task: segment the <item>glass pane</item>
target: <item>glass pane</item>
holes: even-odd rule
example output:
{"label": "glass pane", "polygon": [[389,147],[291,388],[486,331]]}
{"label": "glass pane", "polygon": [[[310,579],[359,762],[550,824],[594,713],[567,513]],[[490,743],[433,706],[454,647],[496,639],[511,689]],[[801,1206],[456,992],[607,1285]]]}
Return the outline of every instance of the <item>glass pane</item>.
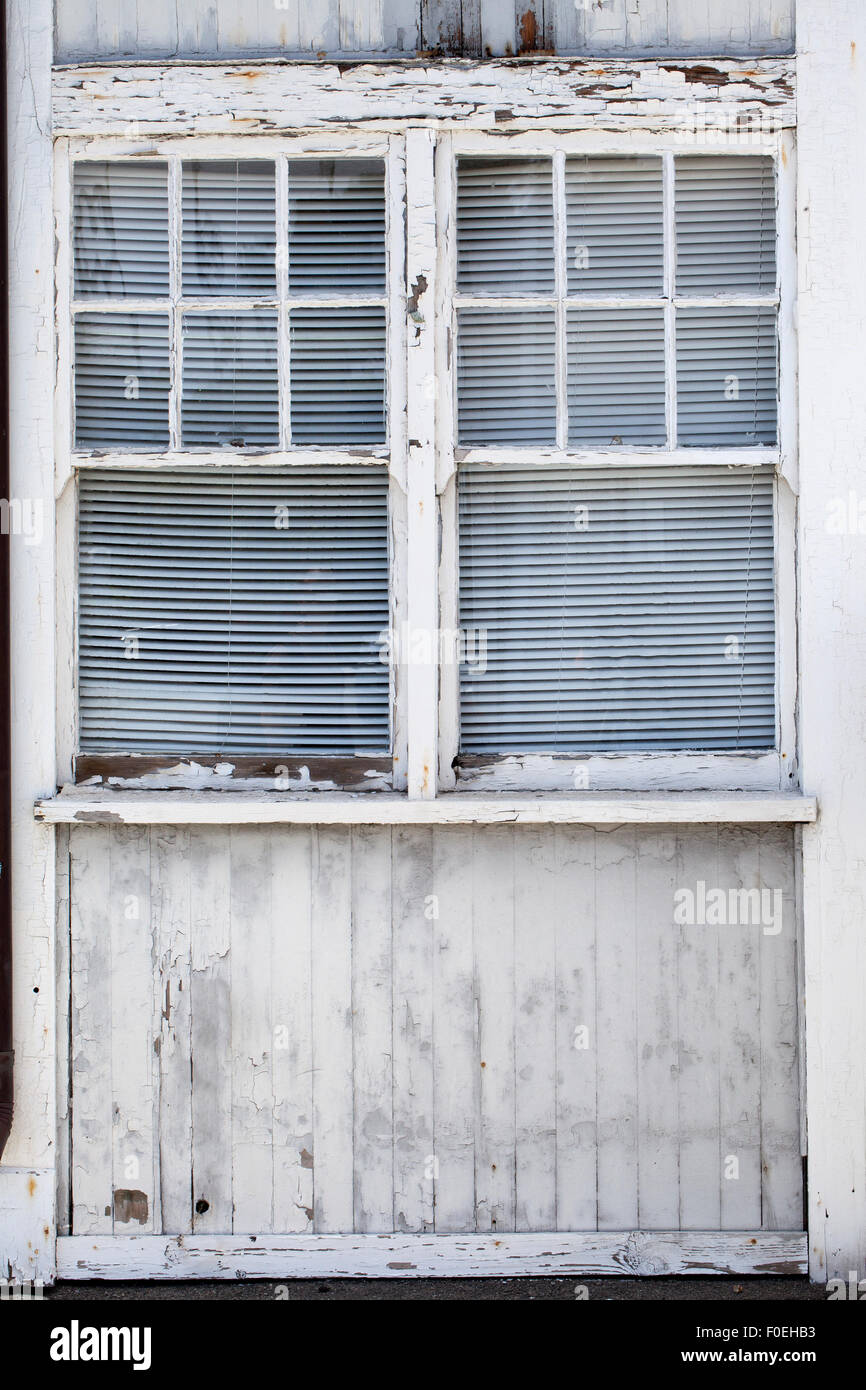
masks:
{"label": "glass pane", "polygon": [[275,168],[271,161],[205,161],[183,163],[182,259],[181,282],[184,296],[273,296],[276,291],[275,256]]}
{"label": "glass pane", "polygon": [[675,160],[676,184],[677,292],[707,295],[724,293],[773,294],[776,286],[775,242],[775,190],[773,161],[770,157],[744,156],[688,156]]}
{"label": "glass pane", "polygon": [[540,159],[459,158],[458,163],[457,194],[457,286],[461,292],[501,296],[531,293],[552,293],[554,288],[554,237],[551,160]]}
{"label": "glass pane", "polygon": [[556,444],[555,343],[554,313],[553,309],[507,311],[474,309],[460,310],[458,317],[458,374],[459,442],[464,445],[499,445]]}
{"label": "glass pane", "polygon": [[75,446],[84,449],[161,449],[169,446],[169,353],[168,318],[166,314],[84,313],[75,318]]}
{"label": "glass pane", "polygon": [[252,446],[257,447],[277,446],[279,438],[277,319],[275,311],[259,310],[241,315],[186,314],[183,321],[182,442],[184,447]]}
{"label": "glass pane", "polygon": [[168,297],[169,285],[167,163],[134,163],[85,161],[74,165],[73,198],[73,239],[75,295],[82,296]]}
{"label": "glass pane", "polygon": [[545,465],[461,466],[459,477],[461,681],[461,750],[482,754],[772,748],[775,740],[773,470],[748,471],[703,465],[695,470],[661,465],[604,469]]}
{"label": "glass pane", "polygon": [[293,310],[290,315],[291,339],[291,429],[293,444],[375,445],[385,442],[385,317],[383,309],[373,308]]}
{"label": "glass pane", "polygon": [[385,211],[384,166],[382,160],[297,160],[289,162],[289,282],[291,294],[382,294],[385,290]]}
{"label": "glass pane", "polygon": [[680,309],[677,313],[677,392],[678,442],[683,445],[706,446],[773,445],[776,441],[776,317],[773,308]]}
{"label": "glass pane", "polygon": [[566,159],[565,181],[566,189],[568,293],[661,295],[663,288],[663,214],[662,161],[657,158],[619,158],[573,157]]}
{"label": "glass pane", "polygon": [[604,446],[624,444],[662,445],[666,442],[664,318],[662,309],[608,309],[587,307],[568,311],[568,382],[569,444]]}
{"label": "glass pane", "polygon": [[84,472],[80,482],[79,610],[81,747],[89,752],[134,751],[283,755],[297,753],[389,752],[389,666],[382,656],[388,623],[388,479],[386,467],[267,470],[250,469]]}

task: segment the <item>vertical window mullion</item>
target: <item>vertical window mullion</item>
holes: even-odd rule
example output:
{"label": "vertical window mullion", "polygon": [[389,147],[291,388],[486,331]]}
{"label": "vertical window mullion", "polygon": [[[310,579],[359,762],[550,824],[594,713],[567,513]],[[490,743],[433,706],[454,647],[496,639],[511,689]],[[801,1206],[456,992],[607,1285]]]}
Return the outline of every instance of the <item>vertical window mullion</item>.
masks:
{"label": "vertical window mullion", "polygon": [[291,371],[289,299],[289,223],[288,156],[279,154],[276,159],[276,271],[278,310],[278,372],[279,378],[280,448],[285,451],[291,447]]}
{"label": "vertical window mullion", "polygon": [[565,177],[565,150],[558,149],[553,153],[554,243],[555,263],[555,293],[556,297],[555,316],[556,427],[557,447],[564,450],[567,446],[568,436],[567,338],[567,310],[566,306],[567,284],[567,233]]}
{"label": "vertical window mullion", "polygon": [[674,155],[669,152],[663,155],[663,292],[665,300],[664,316],[665,332],[665,392],[667,443],[669,450],[677,447],[677,386],[675,284],[676,248],[675,217],[675,176]]}
{"label": "vertical window mullion", "polygon": [[182,335],[182,318],[179,303],[181,292],[182,183],[182,163],[179,157],[173,156],[168,159],[168,185],[169,297],[170,301],[169,320],[169,350],[170,372],[169,417],[169,446],[171,451],[179,450],[181,445]]}

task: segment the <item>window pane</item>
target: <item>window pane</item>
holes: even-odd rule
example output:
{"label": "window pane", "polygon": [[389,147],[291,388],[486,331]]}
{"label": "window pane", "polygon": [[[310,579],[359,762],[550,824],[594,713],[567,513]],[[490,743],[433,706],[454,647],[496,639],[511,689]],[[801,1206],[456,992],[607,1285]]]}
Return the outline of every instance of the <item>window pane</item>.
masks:
{"label": "window pane", "polygon": [[384,163],[379,161],[345,159],[312,161],[298,160],[289,162],[289,281],[291,294],[377,294],[385,292],[385,218]]}
{"label": "window pane", "polygon": [[182,252],[181,292],[186,296],[273,296],[276,291],[275,258],[275,168],[270,161],[205,161],[183,163]]}
{"label": "window pane", "polygon": [[693,470],[660,466],[605,469],[471,466],[460,470],[460,623],[469,659],[461,669],[461,748],[466,753],[489,753],[770,748],[774,740],[773,484],[770,470],[755,473],[708,466]]}
{"label": "window pane", "polygon": [[554,237],[551,160],[538,159],[459,158],[458,163],[457,196],[457,285],[460,292],[499,295],[554,292]]}
{"label": "window pane", "polygon": [[80,478],[79,629],[82,750],[90,752],[123,751],[256,754],[389,752],[389,670],[379,657],[388,620],[387,470],[368,468],[198,471],[85,473]]}
{"label": "window pane", "polygon": [[464,445],[556,444],[555,333],[553,309],[507,311],[466,309],[458,314],[458,378],[459,442]]}
{"label": "window pane", "polygon": [[776,443],[776,317],[773,308],[720,308],[711,310],[695,308],[677,311],[677,366],[678,440],[681,445],[724,446],[770,445]]}
{"label": "window pane", "polygon": [[662,309],[620,309],[584,308],[568,310],[568,383],[569,443],[601,446],[637,443],[660,445],[666,443],[664,324]]}
{"label": "window pane", "polygon": [[75,445],[79,448],[128,449],[165,448],[169,441],[169,367],[168,318],[166,314],[84,313],[75,318]]}
{"label": "window pane", "polygon": [[773,294],[776,283],[775,246],[775,192],[773,162],[770,157],[740,156],[688,156],[675,160],[676,184],[677,292],[707,295],[720,293]]}
{"label": "window pane", "polygon": [[240,315],[186,314],[183,321],[182,443],[184,447],[225,445],[263,447],[279,443],[277,319],[274,311],[259,310]]}
{"label": "window pane", "polygon": [[168,297],[169,282],[167,163],[116,163],[86,161],[74,165],[73,236],[75,295],[82,297],[90,295],[120,295],[142,297]]}
{"label": "window pane", "polygon": [[291,337],[291,427],[293,444],[379,444],[385,441],[385,314],[381,308],[342,308],[338,309],[293,310],[290,315]]}
{"label": "window pane", "polygon": [[578,157],[566,159],[567,253],[568,293],[661,295],[663,287],[663,218],[662,161],[657,158],[612,158]]}

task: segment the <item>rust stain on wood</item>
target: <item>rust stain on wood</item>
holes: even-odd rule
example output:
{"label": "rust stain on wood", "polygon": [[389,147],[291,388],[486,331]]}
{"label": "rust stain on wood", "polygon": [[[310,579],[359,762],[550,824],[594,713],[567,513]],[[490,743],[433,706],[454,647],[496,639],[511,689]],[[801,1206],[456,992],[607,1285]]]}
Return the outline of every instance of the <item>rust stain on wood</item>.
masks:
{"label": "rust stain on wood", "polygon": [[146,1223],[148,1218],[148,1197],[143,1191],[130,1189],[114,1189],[114,1220],[123,1223],[137,1221],[142,1225]]}

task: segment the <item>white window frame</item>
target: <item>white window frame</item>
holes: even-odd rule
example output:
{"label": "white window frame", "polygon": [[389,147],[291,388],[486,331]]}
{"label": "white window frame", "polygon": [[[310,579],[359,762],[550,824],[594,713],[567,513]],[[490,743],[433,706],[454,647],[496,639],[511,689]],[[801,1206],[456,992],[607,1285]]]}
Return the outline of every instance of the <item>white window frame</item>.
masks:
{"label": "white window frame", "polygon": [[[58,781],[72,781],[79,745],[77,618],[77,477],[87,470],[163,471],[175,468],[212,470],[224,467],[386,466],[389,474],[389,625],[396,632],[405,621],[407,594],[407,440],[405,348],[405,140],[399,135],[364,136],[343,132],[312,138],[233,136],[139,142],[131,152],[129,139],[59,139],[55,144],[57,392],[55,396],[56,558],[58,581]],[[279,327],[281,440],[279,449],[179,447],[180,390],[176,370],[170,402],[170,447],[162,451],[78,449],[74,447],[74,308],[97,312],[133,311],[145,305],[150,311],[167,311],[161,300],[73,298],[72,204],[74,169],[78,161],[168,162],[171,296],[170,358],[177,361],[181,314],[192,301],[180,300],[177,270],[181,229],[176,213],[181,195],[181,162],[193,159],[268,159],[276,161],[278,295],[266,302],[278,309]],[[386,444],[351,448],[291,446],[289,438],[287,401],[283,398],[288,372],[288,308],[294,304],[312,307],[337,301],[317,296],[288,296],[288,257],[278,251],[287,245],[287,160],[294,158],[354,158],[378,158],[385,162],[387,271],[386,290]],[[85,770],[97,764],[114,783],[152,787],[261,786],[382,790],[405,790],[408,764],[407,685],[397,662],[389,662],[390,769],[385,770],[382,759],[276,756],[214,758],[112,754],[80,758]],[[267,301],[240,297],[206,300],[207,308],[249,308]],[[382,296],[340,294],[340,304],[381,302]]]}
{"label": "white window frame", "polygon": [[[380,120],[299,134],[140,134],[96,133],[83,115],[77,128],[90,132],[60,137],[55,141],[58,385],[55,402],[58,610],[58,782],[70,781],[77,744],[76,535],[75,476],[86,467],[154,468],[359,462],[358,452],[328,449],[183,451],[154,454],[90,454],[72,449],[71,176],[75,159],[384,157],[388,169],[389,339],[387,370],[391,560],[390,612],[394,633],[419,634],[430,648],[428,659],[391,663],[394,780],[365,779],[369,790],[407,790],[412,800],[434,799],[438,792],[574,792],[576,768],[585,771],[590,791],[789,791],[798,788],[796,712],[795,530],[796,512],[794,137],[790,128],[721,143],[712,133],[684,138],[657,119],[640,125],[634,115],[618,129],[599,130],[585,117],[534,121],[524,114],[525,129],[499,130],[497,109],[472,128],[472,118],[405,117],[405,107]],[[775,468],[776,748],[771,752],[524,755],[489,760],[454,772],[458,735],[457,666],[437,659],[438,634],[457,629],[456,471],[460,462],[482,457],[510,457],[522,451],[456,449],[452,325],[456,260],[454,228],[455,161],[459,154],[551,154],[554,148],[572,153],[662,155],[716,153],[770,154],[776,159],[779,317],[779,443],[772,449],[532,450],[532,455],[575,465],[646,461],[694,465],[704,461],[747,467],[759,456]],[[171,773],[111,778],[121,786],[202,788],[243,781],[197,766],[192,755]],[[449,69],[448,82],[471,89],[484,65],[464,73]],[[335,782],[307,774],[297,778],[298,787],[333,790]],[[376,104],[381,98],[366,93],[357,100]],[[248,788],[270,789],[257,777]],[[666,200],[666,219],[674,216],[670,198]]]}
{"label": "white window frame", "polygon": [[[441,224],[438,316],[440,339],[437,369],[440,411],[436,477],[443,525],[439,579],[442,628],[459,630],[457,475],[461,463],[534,462],[582,467],[628,463],[699,467],[702,463],[741,468],[772,465],[774,470],[775,746],[771,751],[674,751],[583,754],[484,755],[465,759],[456,769],[459,745],[459,669],[444,663],[439,678],[439,786],[444,791],[458,787],[480,792],[610,790],[787,790],[797,785],[796,730],[796,616],[795,555],[796,496],[790,484],[795,478],[796,423],[794,401],[796,350],[793,327],[795,209],[791,134],[784,132],[756,143],[751,133],[743,142],[720,145],[718,139],[688,140],[666,132],[527,132],[504,138],[486,132],[461,131],[440,137],[439,219]],[[669,438],[674,438],[676,378],[674,318],[679,299],[671,295],[674,242],[673,161],[676,155],[770,154],[776,167],[776,294],[749,297],[725,294],[703,298],[683,296],[683,304],[717,306],[748,303],[778,308],[778,433],[776,446],[709,448],[622,445],[604,449],[564,448],[565,355],[560,341],[557,387],[559,447],[460,447],[457,441],[456,316],[458,309],[483,297],[456,293],[456,161],[461,155],[540,156],[553,159],[556,226],[564,219],[564,162],[567,155],[659,155],[663,160],[666,300],[653,300],[665,309],[666,405]],[[495,304],[555,303],[553,295],[499,299]],[[564,236],[557,240],[557,289],[562,285]],[[606,301],[636,306],[646,298],[605,296]]]}

